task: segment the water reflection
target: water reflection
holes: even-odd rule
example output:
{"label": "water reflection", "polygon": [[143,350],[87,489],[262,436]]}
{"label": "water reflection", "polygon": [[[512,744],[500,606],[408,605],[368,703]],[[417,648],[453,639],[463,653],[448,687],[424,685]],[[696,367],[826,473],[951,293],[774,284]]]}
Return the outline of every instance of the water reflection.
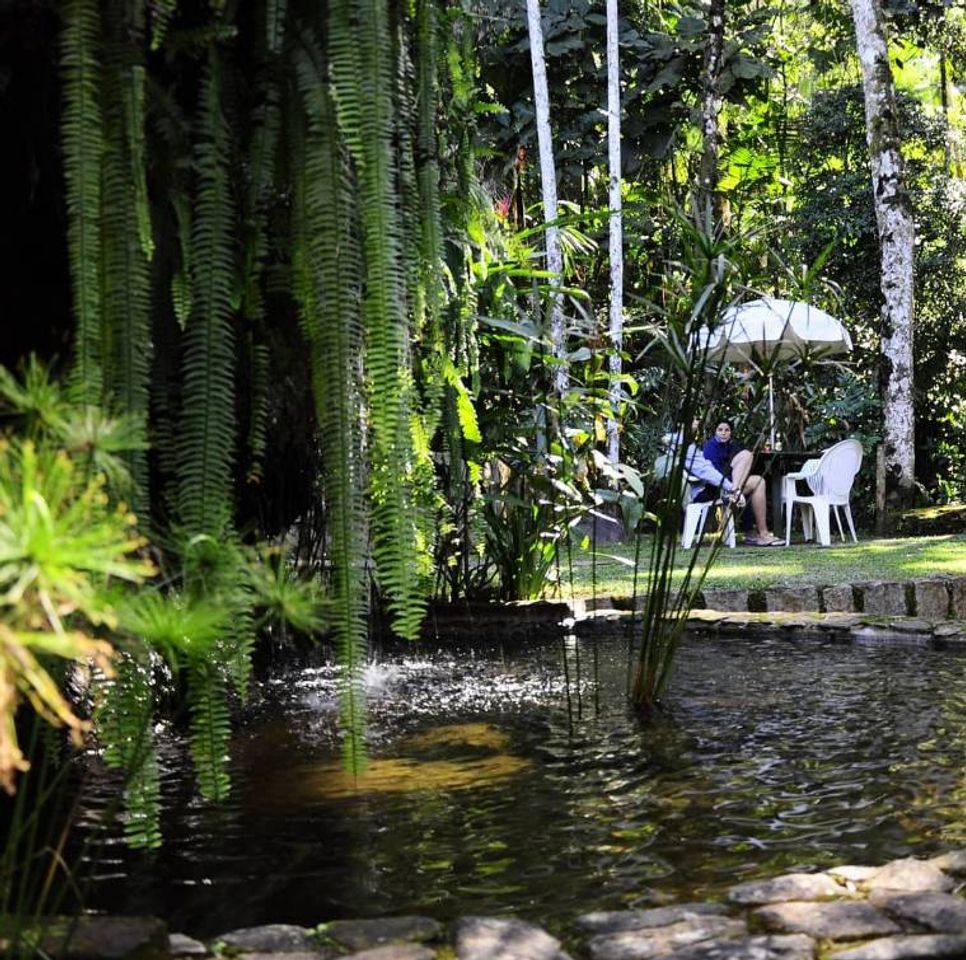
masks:
{"label": "water reflection", "polygon": [[94,886],[95,906],[168,915],[174,927],[202,935],[263,921],[313,923],[338,917],[425,912],[439,917],[507,911],[562,924],[579,911],[718,894],[737,880],[786,869],[809,869],[845,861],[871,863],[962,843],[966,687],[962,660],[933,652],[860,648],[789,640],[730,642],[690,639],[682,648],[666,714],[643,726],[626,705],[628,644],[620,639],[595,644],[571,638],[518,651],[387,657],[371,671],[374,789],[348,783],[336,767],[335,672],[317,669],[263,684],[234,756],[235,797],[227,810],[213,814],[188,798],[185,766],[168,763],[163,787],[173,806],[164,827],[169,842],[151,861],[110,845],[110,863]]}

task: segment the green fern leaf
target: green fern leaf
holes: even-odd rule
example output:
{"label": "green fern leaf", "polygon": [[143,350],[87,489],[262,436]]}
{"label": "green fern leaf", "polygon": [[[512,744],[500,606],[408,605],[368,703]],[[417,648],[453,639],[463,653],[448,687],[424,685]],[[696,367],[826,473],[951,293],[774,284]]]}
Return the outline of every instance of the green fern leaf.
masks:
{"label": "green fern leaf", "polygon": [[102,131],[98,51],[100,20],[97,0],[69,0],[65,5],[61,60],[65,99],[62,127],[62,137],[68,218],[68,252],[76,327],[74,364],[71,376],[71,393],[78,400],[89,403],[100,403],[102,382],[101,361],[100,231]]}
{"label": "green fern leaf", "polygon": [[189,691],[188,696],[191,719],[190,727],[191,733],[190,748],[201,795],[207,799],[217,802],[226,800],[230,790],[230,777],[228,771],[229,742],[231,726],[224,681],[217,670],[204,661],[195,661],[189,671]]}
{"label": "green fern leaf", "polygon": [[186,332],[183,399],[179,453],[179,509],[182,522],[190,532],[220,537],[227,528],[233,513],[232,476],[234,457],[234,334],[232,320],[236,273],[233,244],[234,218],[228,171],[228,130],[220,105],[220,68],[218,51],[212,49],[202,85],[200,129],[195,159],[198,183],[193,222],[191,255],[193,310]]}

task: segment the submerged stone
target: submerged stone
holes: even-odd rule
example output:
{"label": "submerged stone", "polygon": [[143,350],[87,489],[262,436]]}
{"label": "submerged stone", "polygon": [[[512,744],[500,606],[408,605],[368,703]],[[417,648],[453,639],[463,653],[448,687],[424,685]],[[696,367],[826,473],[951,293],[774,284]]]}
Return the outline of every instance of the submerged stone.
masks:
{"label": "submerged stone", "polygon": [[324,936],[354,951],[366,951],[386,944],[410,941],[422,942],[439,937],[442,933],[442,925],[430,918],[419,916],[404,916],[379,919],[345,920],[334,921],[324,925],[321,929]]}
{"label": "submerged stone", "polygon": [[695,916],[664,926],[625,931],[612,935],[594,936],[586,946],[593,960],[648,960],[655,957],[663,957],[679,949],[701,941],[741,937],[747,935],[747,925],[743,920],[715,915]]}
{"label": "submerged stone", "polygon": [[799,901],[773,904],[756,910],[754,916],[768,928],[807,934],[812,937],[835,940],[845,940],[901,933],[901,927],[869,903],[860,901],[808,902]]}
{"label": "submerged stone", "polygon": [[570,960],[569,955],[562,951],[559,941],[541,928],[521,920],[480,917],[463,917],[455,923],[455,942],[456,954],[459,960]]}
{"label": "submerged stone", "polygon": [[802,934],[789,935],[767,935],[735,940],[721,939],[704,941],[674,952],[668,956],[667,960],[813,960],[815,949],[814,941]]}
{"label": "submerged stone", "polygon": [[739,904],[762,904],[796,900],[807,900],[842,896],[848,892],[825,873],[811,874],[792,873],[769,879],[751,881],[734,886],[728,892],[729,899]]}
{"label": "submerged stone", "polygon": [[599,935],[613,934],[625,931],[661,926],[702,915],[720,915],[726,913],[726,909],[723,905],[710,903],[684,903],[639,910],[601,911],[582,915],[574,921],[577,927],[587,932]]}
{"label": "submerged stone", "polygon": [[837,960],[916,960],[916,958],[966,958],[966,936],[958,935],[903,935],[874,940],[860,946],[831,954],[830,958]]}

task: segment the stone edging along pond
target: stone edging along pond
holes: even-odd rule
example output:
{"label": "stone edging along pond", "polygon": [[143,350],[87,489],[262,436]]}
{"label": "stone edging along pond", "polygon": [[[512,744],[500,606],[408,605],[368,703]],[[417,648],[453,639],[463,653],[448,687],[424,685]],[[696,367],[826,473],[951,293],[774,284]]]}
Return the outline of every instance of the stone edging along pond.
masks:
{"label": "stone edging along pond", "polygon": [[463,917],[446,926],[428,917],[396,917],[372,920],[336,920],[312,929],[280,924],[229,931],[204,943],[179,934],[169,936],[162,921],[148,917],[83,917],[64,955],[68,960],[166,960],[173,957],[239,957],[243,960],[564,960],[911,960],[915,958],[966,958],[966,850],[955,850],[927,860],[907,858],[878,867],[842,866],[816,873],[797,873],[740,883],[728,890],[725,902],[673,903],[653,908],[579,914],[565,934],[565,944],[534,924],[507,917]]}
{"label": "stone edging along pond", "polygon": [[[966,650],[966,577],[929,577],[897,582],[881,581],[823,586],[781,587],[753,590],[704,589],[698,593],[698,603],[689,616],[688,627],[691,631],[726,635],[773,634],[776,629],[862,643],[886,642]],[[632,619],[643,606],[643,598],[601,597],[568,601],[488,602],[461,602],[433,608],[425,624],[424,636],[451,639],[524,639],[533,634],[565,627],[584,637],[613,630],[615,625]]]}

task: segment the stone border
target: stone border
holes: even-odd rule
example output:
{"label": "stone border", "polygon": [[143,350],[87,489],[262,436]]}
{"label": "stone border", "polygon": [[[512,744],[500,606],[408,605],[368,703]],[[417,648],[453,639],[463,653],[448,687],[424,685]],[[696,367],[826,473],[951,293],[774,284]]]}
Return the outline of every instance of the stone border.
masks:
{"label": "stone border", "polygon": [[[884,643],[966,650],[966,577],[938,577],[899,581],[876,581],[854,584],[739,590],[709,589],[698,592],[698,603],[688,617],[688,631],[736,636],[788,630],[856,643]],[[447,641],[482,643],[524,642],[568,630],[583,636],[609,634],[643,610],[644,598],[603,597],[567,601],[491,602],[466,602],[434,606],[422,630],[426,639],[445,637]]]}
{"label": "stone border", "polygon": [[570,960],[573,954],[599,960],[899,960],[966,957],[966,850],[956,850],[928,859],[903,858],[878,867],[843,865],[818,873],[794,873],[736,884],[727,891],[726,902],[669,903],[657,908],[589,912],[576,917],[566,946],[537,925],[512,917],[462,917],[447,926],[427,917],[411,916],[369,920],[336,920],[311,928],[279,924],[229,931],[204,943],[176,933],[167,938],[163,922],[153,917],[81,917],[75,939],[62,955],[69,960],[165,960],[177,957],[237,957],[243,960]]}

